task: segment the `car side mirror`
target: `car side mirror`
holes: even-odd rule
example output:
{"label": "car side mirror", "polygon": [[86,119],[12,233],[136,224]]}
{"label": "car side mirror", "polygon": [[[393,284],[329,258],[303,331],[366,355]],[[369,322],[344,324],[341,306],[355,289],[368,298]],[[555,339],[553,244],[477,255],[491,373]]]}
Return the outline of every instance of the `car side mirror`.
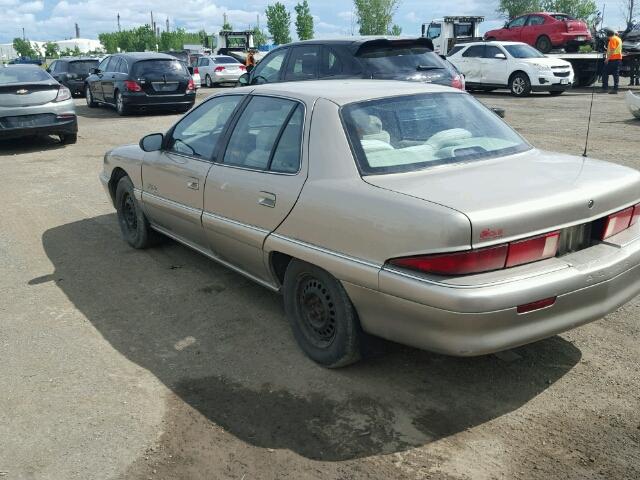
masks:
{"label": "car side mirror", "polygon": [[139,143],[140,148],[145,152],[152,152],[161,150],[163,145],[164,139],[164,135],[160,133],[155,133],[146,136],[141,139]]}
{"label": "car side mirror", "polygon": [[495,54],[494,58],[499,59],[505,60],[507,59],[505,54],[503,53],[499,53]]}
{"label": "car side mirror", "polygon": [[491,110],[493,112],[498,116],[501,118],[504,118],[506,113],[506,111],[504,108],[498,107],[492,107]]}
{"label": "car side mirror", "polygon": [[509,24],[507,23],[505,23],[503,27],[503,29],[509,29]]}
{"label": "car side mirror", "polygon": [[102,71],[98,68],[92,68],[90,71],[91,74],[98,74]]}
{"label": "car side mirror", "polygon": [[244,73],[238,78],[238,82],[239,86],[245,86],[250,84],[250,74],[248,73]]}

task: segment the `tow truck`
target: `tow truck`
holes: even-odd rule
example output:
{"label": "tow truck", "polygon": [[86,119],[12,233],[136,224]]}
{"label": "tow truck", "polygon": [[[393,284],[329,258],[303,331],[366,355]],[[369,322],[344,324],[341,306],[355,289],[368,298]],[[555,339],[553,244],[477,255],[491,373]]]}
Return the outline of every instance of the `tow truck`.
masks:
{"label": "tow truck", "polygon": [[[434,52],[443,57],[457,44],[479,41],[484,41],[479,31],[479,26],[485,19],[481,16],[447,16],[440,19],[436,19],[422,25],[422,36],[430,39],[434,46]],[[592,85],[597,79],[601,71],[603,63],[603,53],[598,51],[586,53],[550,53],[545,56],[563,59],[571,63],[575,74],[574,86],[585,87]],[[640,62],[640,50],[626,49],[623,53],[623,62],[621,66],[621,76],[628,76],[633,62]]]}

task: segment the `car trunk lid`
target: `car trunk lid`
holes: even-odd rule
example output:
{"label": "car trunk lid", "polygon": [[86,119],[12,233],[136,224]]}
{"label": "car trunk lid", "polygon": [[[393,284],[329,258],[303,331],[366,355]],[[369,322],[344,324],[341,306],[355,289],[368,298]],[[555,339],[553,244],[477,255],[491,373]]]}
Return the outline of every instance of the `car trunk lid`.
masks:
{"label": "car trunk lid", "polygon": [[22,107],[46,104],[55,100],[57,96],[60,85],[56,82],[35,82],[33,83],[5,84],[0,86],[0,106],[5,107]]}
{"label": "car trunk lid", "polygon": [[565,23],[567,28],[567,32],[574,33],[583,33],[588,34],[589,30],[586,24],[579,20],[566,20]]}
{"label": "car trunk lid", "polygon": [[471,244],[474,248],[492,245],[551,231],[591,222],[637,202],[640,196],[640,173],[629,168],[591,159],[532,150],[527,152],[497,159],[445,166],[415,172],[386,175],[366,176],[365,180],[373,185],[443,205],[461,212],[469,218],[472,228]]}

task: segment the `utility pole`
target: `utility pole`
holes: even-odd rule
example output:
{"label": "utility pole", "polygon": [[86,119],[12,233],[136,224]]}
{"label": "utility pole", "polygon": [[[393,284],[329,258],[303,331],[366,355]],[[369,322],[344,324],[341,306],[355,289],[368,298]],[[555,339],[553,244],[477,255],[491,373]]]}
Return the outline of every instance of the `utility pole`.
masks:
{"label": "utility pole", "polygon": [[166,31],[167,33],[170,32],[170,24],[169,19],[167,16],[166,23]]}
{"label": "utility pole", "polygon": [[26,40],[25,30],[23,26],[22,28],[22,32],[23,40],[27,41]]}
{"label": "utility pole", "polygon": [[78,24],[79,23],[75,23],[75,33],[76,39],[79,39],[80,37],[80,30]]}
{"label": "utility pole", "polygon": [[117,16],[117,20],[118,32],[122,32],[121,31],[120,16],[118,12]]}

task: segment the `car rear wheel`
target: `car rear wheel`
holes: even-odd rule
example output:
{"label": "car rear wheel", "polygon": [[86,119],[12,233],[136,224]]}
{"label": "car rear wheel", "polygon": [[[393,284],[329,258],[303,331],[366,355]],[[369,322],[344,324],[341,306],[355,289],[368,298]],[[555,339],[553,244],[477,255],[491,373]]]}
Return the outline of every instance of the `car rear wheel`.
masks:
{"label": "car rear wheel", "polygon": [[129,177],[125,176],[119,180],[116,189],[115,199],[118,221],[122,235],[125,241],[134,248],[139,249],[143,249],[150,246],[155,236],[149,225],[148,221],[135,197],[133,185]]}
{"label": "car rear wheel", "polygon": [[509,87],[512,95],[518,97],[522,97],[526,96],[530,93],[531,89],[531,85],[529,79],[527,75],[521,72],[516,72],[511,78],[509,83]]}
{"label": "car rear wheel", "polygon": [[94,101],[89,84],[85,88],[85,95],[86,103],[89,108],[94,108],[98,106],[96,102]]}
{"label": "car rear wheel", "polygon": [[124,116],[128,114],[129,113],[127,108],[124,102],[122,95],[119,91],[116,91],[115,96],[116,107],[116,111],[120,116]]}
{"label": "car rear wheel", "polygon": [[212,88],[214,85],[210,76],[207,74],[205,78],[205,84],[207,88]]}
{"label": "car rear wheel", "polygon": [[361,356],[361,328],[355,309],[340,282],[327,272],[313,265],[297,260],[292,260],[286,270],[283,288],[284,294],[285,310],[293,331],[294,336],[302,350],[314,361],[328,368],[342,367],[357,361]]}
{"label": "car rear wheel", "polygon": [[77,133],[72,133],[74,134],[64,134],[60,135],[60,140],[62,144],[66,145],[73,144],[77,143]]}
{"label": "car rear wheel", "polygon": [[550,52],[552,48],[552,44],[550,40],[546,35],[541,35],[537,40],[535,45],[537,49],[541,52],[546,54]]}

